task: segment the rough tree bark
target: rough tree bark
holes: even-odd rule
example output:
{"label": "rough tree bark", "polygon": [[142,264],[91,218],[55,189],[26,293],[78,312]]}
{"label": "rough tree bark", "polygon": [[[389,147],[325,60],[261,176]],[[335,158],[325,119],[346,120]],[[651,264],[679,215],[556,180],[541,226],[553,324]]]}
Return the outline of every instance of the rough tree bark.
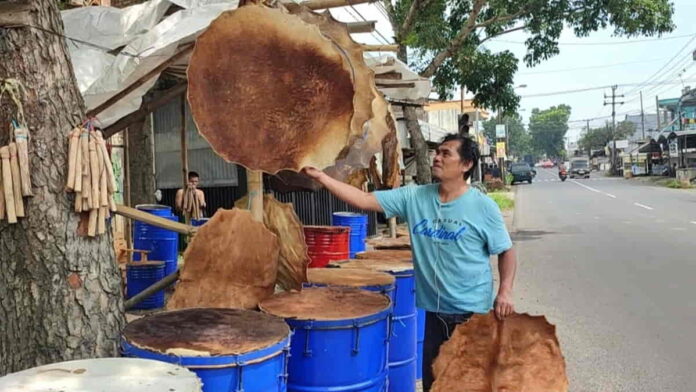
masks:
{"label": "rough tree bark", "polygon": [[428,146],[423,136],[419,125],[416,111],[416,107],[408,105],[403,107],[404,115],[406,122],[406,126],[410,136],[412,146],[416,153],[417,175],[417,179],[416,180],[418,184],[428,184],[432,182],[430,159],[428,153]]}
{"label": "rough tree bark", "polygon": [[154,192],[156,191],[154,158],[153,154],[154,148],[154,133],[151,126],[150,114],[141,121],[128,127],[129,149],[129,160],[130,180],[131,186],[129,190],[131,205],[134,206],[140,204],[151,204],[156,203]]}
{"label": "rough tree bark", "polygon": [[[24,86],[27,94],[21,98],[31,136],[29,149],[34,197],[26,200],[27,217],[14,226],[0,221],[0,375],[47,363],[71,359],[117,355],[119,334],[124,322],[120,278],[114,258],[111,234],[92,239],[77,236],[78,217],[72,210],[72,196],[64,192],[67,167],[67,135],[74,125],[84,120],[85,108],[68,58],[65,41],[57,34],[63,34],[63,26],[54,0],[29,0],[32,7],[30,18],[32,27],[0,28],[0,79],[17,78]],[[14,107],[5,95],[0,101],[0,145],[8,143],[8,122],[14,115]],[[39,29],[45,29],[55,33],[48,33]]]}

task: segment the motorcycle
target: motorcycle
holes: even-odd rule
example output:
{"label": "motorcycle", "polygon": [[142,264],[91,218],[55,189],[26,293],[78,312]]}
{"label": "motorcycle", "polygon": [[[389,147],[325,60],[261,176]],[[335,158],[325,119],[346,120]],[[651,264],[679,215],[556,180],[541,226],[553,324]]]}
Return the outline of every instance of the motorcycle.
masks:
{"label": "motorcycle", "polygon": [[567,171],[565,169],[561,169],[559,172],[559,177],[562,182],[564,182],[567,178]]}

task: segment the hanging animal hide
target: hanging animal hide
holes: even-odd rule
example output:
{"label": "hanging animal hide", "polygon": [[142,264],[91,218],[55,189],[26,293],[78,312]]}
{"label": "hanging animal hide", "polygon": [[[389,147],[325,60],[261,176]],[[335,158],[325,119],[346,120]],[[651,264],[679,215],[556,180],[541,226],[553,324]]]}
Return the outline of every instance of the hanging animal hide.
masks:
{"label": "hanging animal hide", "polygon": [[404,260],[408,261],[412,260],[412,254],[411,250],[383,249],[385,250],[378,250],[361,252],[356,254],[356,259],[375,259],[398,260]]}
{"label": "hanging animal hide", "polygon": [[568,388],[565,364],[555,332],[555,327],[547,322],[544,316],[531,316],[527,314],[513,314],[501,322],[491,313],[486,315],[475,315],[466,323],[458,326],[450,339],[441,346],[439,355],[433,365],[433,373],[435,380],[431,390],[437,392],[467,391],[472,392],[566,392]]}
{"label": "hanging animal hide", "polygon": [[320,33],[319,28],[281,10],[249,5],[220,15],[197,40],[188,71],[188,97],[194,119],[201,134],[221,157],[254,170],[275,173],[283,169],[299,170],[306,166],[325,168],[332,165],[351,140],[354,116],[369,116],[354,106],[356,92],[354,70],[348,59],[332,41]]}
{"label": "hanging animal hide", "polygon": [[[303,282],[307,282],[307,267],[310,261],[307,250],[302,223],[294,210],[292,203],[282,203],[269,194],[265,194],[263,202],[264,216],[264,225],[278,237],[280,246],[278,272],[276,283],[285,290],[301,290]],[[234,203],[237,208],[246,208],[248,204],[248,195]]]}
{"label": "hanging animal hide", "polygon": [[168,309],[180,309],[198,307],[212,307],[246,309],[255,309],[259,301],[273,295],[278,269],[279,239],[261,223],[254,221],[248,211],[235,208],[231,210],[219,209],[207,223],[199,228],[184,254],[184,264],[177,287],[168,304]]}

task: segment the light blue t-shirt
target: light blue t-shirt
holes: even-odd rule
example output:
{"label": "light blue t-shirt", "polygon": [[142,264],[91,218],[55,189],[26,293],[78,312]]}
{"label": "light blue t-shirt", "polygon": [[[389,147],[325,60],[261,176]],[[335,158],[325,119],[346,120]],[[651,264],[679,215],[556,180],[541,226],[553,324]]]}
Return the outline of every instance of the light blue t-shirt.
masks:
{"label": "light blue t-shirt", "polygon": [[408,186],[392,190],[374,192],[376,198],[388,217],[399,216],[408,222],[415,268],[417,306],[428,311],[454,314],[467,312],[488,313],[493,304],[493,280],[489,257],[493,254],[499,254],[511,248],[512,243],[498,206],[492,199],[472,186],[468,191],[453,201],[446,203],[440,201],[437,183],[419,186]]}

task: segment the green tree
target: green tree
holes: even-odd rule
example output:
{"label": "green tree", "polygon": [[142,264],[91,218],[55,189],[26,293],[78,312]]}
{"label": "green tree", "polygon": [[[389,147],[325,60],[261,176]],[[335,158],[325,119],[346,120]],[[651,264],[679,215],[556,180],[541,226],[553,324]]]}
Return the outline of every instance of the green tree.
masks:
{"label": "green tree", "polygon": [[[510,155],[517,157],[521,157],[532,152],[531,147],[531,137],[525,128],[520,115],[516,113],[514,115],[508,116],[504,116],[502,123],[507,125],[508,139],[509,144],[508,149]],[[493,117],[483,123],[484,132],[490,144],[495,146],[496,137],[495,132],[495,128],[498,123],[498,117]]]}
{"label": "green tree", "polygon": [[565,135],[568,129],[568,122],[571,112],[571,106],[562,104],[543,110],[536,108],[532,110],[529,126],[532,147],[538,152],[547,155],[547,157],[559,157],[564,149],[564,141]]}
{"label": "green tree", "polygon": [[[595,128],[591,129],[581,136],[578,142],[578,145],[580,149],[590,154],[592,150],[596,150],[603,149],[612,139],[611,125],[607,124],[605,127]],[[626,138],[635,133],[636,127],[634,123],[626,121],[623,121],[617,124],[616,139],[619,140]]]}
{"label": "green tree", "polygon": [[[565,26],[572,28],[576,36],[583,37],[594,31],[612,26],[615,35],[628,37],[642,35],[652,36],[673,30],[672,17],[674,10],[669,0],[573,1],[523,0],[381,0],[391,23],[399,49],[399,58],[415,67],[423,77],[431,78],[441,98],[448,98],[457,87],[462,86],[474,94],[474,103],[478,106],[513,112],[520,102],[513,89],[514,74],[517,70],[518,59],[509,51],[494,53],[482,46],[486,41],[522,29],[530,35],[526,41],[527,51],[523,61],[531,67],[559,53],[558,40]],[[419,126],[409,128],[418,160],[418,182],[430,182],[430,169],[427,165],[427,145],[413,132],[420,133]],[[406,117],[416,115],[405,113]]]}

